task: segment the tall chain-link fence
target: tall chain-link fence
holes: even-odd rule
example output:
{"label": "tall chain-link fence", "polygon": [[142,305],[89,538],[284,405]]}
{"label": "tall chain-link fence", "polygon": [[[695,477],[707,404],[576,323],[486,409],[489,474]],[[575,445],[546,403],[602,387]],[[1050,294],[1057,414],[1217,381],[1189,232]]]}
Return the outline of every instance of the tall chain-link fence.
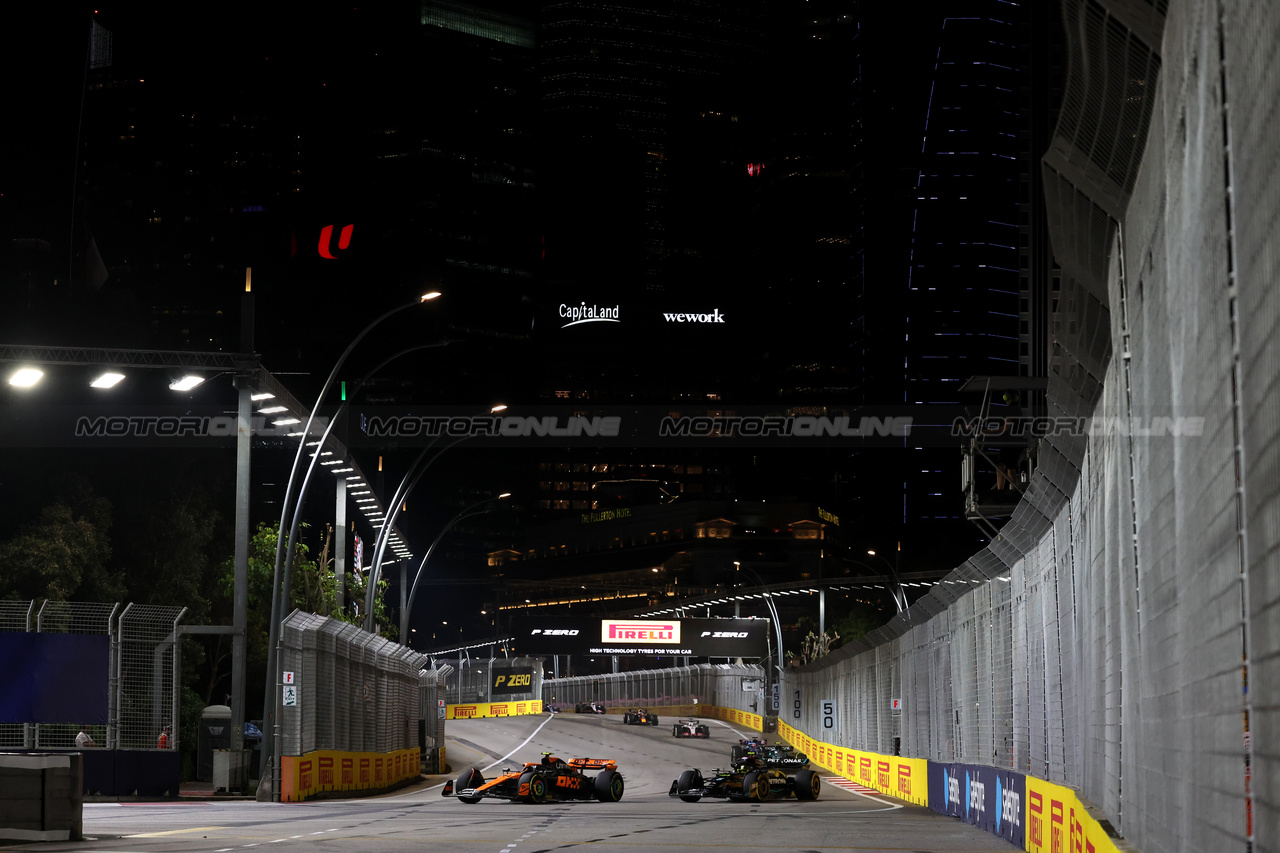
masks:
{"label": "tall chain-link fence", "polygon": [[[119,705],[118,674],[114,651],[119,635],[113,635],[113,620],[119,610],[118,604],[52,601],[47,600],[42,602],[36,612],[35,631],[45,633],[112,635],[111,671],[109,676],[110,692],[108,726],[86,726],[85,731],[99,744],[113,745],[116,734],[112,710]],[[33,738],[33,747],[37,749],[52,749],[75,748],[75,740],[81,726],[73,723],[40,723],[30,727]]]}
{"label": "tall chain-link fence", "polygon": [[[1280,87],[1272,59],[1280,48],[1280,6],[1258,0],[1159,0],[1137,15],[1108,0],[1063,0],[1070,63],[1061,123],[1043,165],[1052,240],[1063,273],[1047,399],[1054,417],[1090,419],[1085,428],[1056,429],[1041,440],[1040,465],[1015,513],[998,538],[885,628],[785,677],[784,688],[800,696],[794,726],[832,744],[923,758],[1005,767],[1075,788],[1136,849],[1156,851],[1280,850],[1280,737],[1279,620],[1280,419],[1276,406],[1280,369],[1280,251],[1280,170],[1276,170]],[[836,700],[839,714],[822,714],[821,701]]]}
{"label": "tall chain-link fence", "polygon": [[[114,711],[114,726],[107,745],[125,749],[154,749],[164,725],[172,725],[175,733],[181,730],[178,721],[180,707],[181,647],[178,626],[186,608],[130,604],[120,612],[112,676],[116,680],[118,701]],[[178,748],[175,739],[170,748]]]}
{"label": "tall chain-link fence", "polygon": [[543,680],[541,697],[545,707],[570,708],[577,705],[595,702],[609,708],[706,704],[766,715],[768,697],[763,695],[766,673],[761,666],[737,664],[702,664],[672,668]]}
{"label": "tall chain-link fence", "polygon": [[[445,698],[448,704],[519,701],[530,699],[540,694],[544,676],[542,659],[535,657],[502,657],[478,658],[448,659],[449,673],[445,680],[447,685]],[[527,684],[521,678],[518,692],[503,687],[511,682],[509,675],[515,673],[529,676]],[[439,660],[436,665],[444,666],[444,660]]]}
{"label": "tall chain-link fence", "polygon": [[[178,720],[180,656],[175,636],[185,608],[44,600],[40,601],[0,601],[0,630],[45,633],[107,635],[110,639],[108,685],[108,723],[84,726],[86,732],[100,747],[128,749],[154,749],[163,726]],[[81,726],[77,722],[0,723],[0,748],[25,749],[74,749]]]}
{"label": "tall chain-link fence", "polygon": [[337,619],[294,611],[282,624],[280,660],[281,671],[292,675],[281,687],[283,699],[276,743],[281,756],[299,756],[321,749],[384,753],[419,746],[419,728],[425,691],[421,673],[428,666],[429,657]]}
{"label": "tall chain-link fence", "polygon": [[[0,631],[13,632],[30,632],[34,629],[35,609],[35,602],[28,601],[0,600]],[[24,749],[33,747],[34,735],[27,723],[0,723],[0,749]]]}

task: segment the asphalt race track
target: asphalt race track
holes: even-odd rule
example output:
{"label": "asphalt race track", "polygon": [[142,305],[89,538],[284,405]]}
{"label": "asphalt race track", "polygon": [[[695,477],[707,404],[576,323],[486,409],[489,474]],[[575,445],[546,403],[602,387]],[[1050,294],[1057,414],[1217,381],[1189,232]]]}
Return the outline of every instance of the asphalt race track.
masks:
{"label": "asphalt race track", "polygon": [[[1011,852],[1017,848],[974,827],[889,798],[844,789],[824,779],[821,797],[812,803],[787,800],[748,803],[711,799],[689,804],[667,795],[671,782],[683,770],[698,766],[705,774],[728,764],[730,746],[749,733],[712,720],[709,740],[674,739],[668,719],[656,727],[624,725],[619,715],[562,714],[448,722],[447,753],[452,772],[382,797],[283,804],[215,800],[154,803],[85,803],[83,842],[0,845],[6,851],[146,853],[188,852],[227,853],[264,848],[272,853],[346,851],[460,851],[482,853],[536,853],[540,851],[579,851],[583,853],[642,853],[648,851],[884,851],[923,853]],[[621,803],[577,802],[537,806],[491,799],[472,805],[439,795],[444,781],[473,765],[491,779],[503,768],[541,759],[544,750],[567,760],[574,757],[615,758],[627,784]]]}

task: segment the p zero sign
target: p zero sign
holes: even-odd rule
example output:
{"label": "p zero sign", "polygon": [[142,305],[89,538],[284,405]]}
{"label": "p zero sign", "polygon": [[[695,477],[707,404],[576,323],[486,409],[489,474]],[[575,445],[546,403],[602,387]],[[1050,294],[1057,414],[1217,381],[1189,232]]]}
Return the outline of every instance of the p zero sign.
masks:
{"label": "p zero sign", "polygon": [[571,617],[527,617],[518,618],[513,627],[518,652],[525,654],[589,654],[759,658],[765,654],[769,621],[750,619],[587,619]]}
{"label": "p zero sign", "polygon": [[501,669],[493,671],[493,682],[491,687],[492,693],[514,694],[533,693],[532,667],[514,667],[509,669]]}

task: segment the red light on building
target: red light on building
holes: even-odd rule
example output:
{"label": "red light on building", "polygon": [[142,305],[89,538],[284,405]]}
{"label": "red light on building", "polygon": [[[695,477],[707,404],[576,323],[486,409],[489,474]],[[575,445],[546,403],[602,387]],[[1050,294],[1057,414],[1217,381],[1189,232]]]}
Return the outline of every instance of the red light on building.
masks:
{"label": "red light on building", "polygon": [[749,175],[754,177],[760,175],[765,167],[764,163],[748,163],[746,168]]}

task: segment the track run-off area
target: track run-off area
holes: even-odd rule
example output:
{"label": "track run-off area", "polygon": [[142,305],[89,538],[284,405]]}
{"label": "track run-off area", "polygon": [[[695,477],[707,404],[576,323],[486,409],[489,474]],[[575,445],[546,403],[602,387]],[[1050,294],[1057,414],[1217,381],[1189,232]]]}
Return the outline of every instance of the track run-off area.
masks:
{"label": "track run-off area", "polygon": [[[1009,853],[1017,848],[975,827],[865,789],[825,773],[819,800],[804,802],[791,798],[752,803],[707,798],[690,804],[668,795],[672,781],[684,770],[697,767],[707,775],[730,764],[730,748],[751,732],[709,719],[710,739],[674,739],[669,719],[656,726],[625,725],[619,715],[543,715],[448,722],[446,748],[450,772],[379,797],[280,803],[209,799],[154,802],[86,802],[83,815],[85,841],[61,843],[0,844],[4,851],[147,853],[230,853],[247,850],[384,853],[421,850],[487,853],[693,851],[911,851],[915,853]],[[471,766],[492,780],[501,770],[539,759],[544,751],[566,760],[577,757],[615,759],[627,785],[620,803],[585,801],[536,805],[489,799],[471,805],[441,794],[443,784]]]}

